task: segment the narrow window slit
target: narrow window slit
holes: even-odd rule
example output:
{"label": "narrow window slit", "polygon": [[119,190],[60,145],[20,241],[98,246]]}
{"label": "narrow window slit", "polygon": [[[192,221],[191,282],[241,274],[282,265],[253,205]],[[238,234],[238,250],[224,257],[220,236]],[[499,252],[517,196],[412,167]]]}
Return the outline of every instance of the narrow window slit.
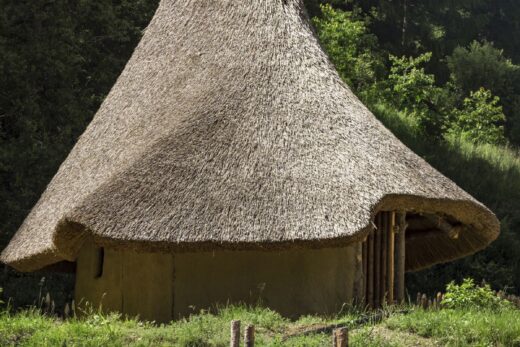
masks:
{"label": "narrow window slit", "polygon": [[95,277],[96,279],[101,278],[103,274],[104,260],[104,248],[98,248],[97,251],[96,258]]}

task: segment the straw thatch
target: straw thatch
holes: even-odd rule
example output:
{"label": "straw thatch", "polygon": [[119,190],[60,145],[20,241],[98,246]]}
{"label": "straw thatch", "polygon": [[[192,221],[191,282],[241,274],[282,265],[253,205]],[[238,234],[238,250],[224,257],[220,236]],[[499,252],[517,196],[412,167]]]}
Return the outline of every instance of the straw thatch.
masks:
{"label": "straw thatch", "polygon": [[432,238],[413,238],[407,265],[410,270],[466,255],[483,248],[498,235],[499,223],[491,212],[399,142],[361,103],[340,79],[314,36],[301,0],[163,0],[136,51],[99,111],[3,254],[2,260],[20,270],[34,270],[62,260],[73,261],[86,237],[100,244],[144,250],[191,250],[225,248],[256,248],[319,247],[343,245],[363,239],[371,226],[371,218],[380,210],[426,211],[447,216],[455,223],[467,226],[456,241],[440,234]]}

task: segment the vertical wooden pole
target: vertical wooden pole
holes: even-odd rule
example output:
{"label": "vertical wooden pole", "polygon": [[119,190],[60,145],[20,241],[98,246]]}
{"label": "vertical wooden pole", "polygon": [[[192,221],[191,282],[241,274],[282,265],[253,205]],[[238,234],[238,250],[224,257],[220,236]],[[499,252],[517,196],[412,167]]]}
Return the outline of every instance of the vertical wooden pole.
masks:
{"label": "vertical wooden pole", "polygon": [[387,246],[389,227],[389,216],[390,216],[388,212],[383,212],[383,226],[381,232],[381,240],[382,238],[381,245],[381,286],[380,299],[381,305],[385,305],[384,304],[386,300],[387,286],[387,256],[388,246]]}
{"label": "vertical wooden pole", "polygon": [[382,213],[379,213],[377,217],[377,228],[375,232],[375,238],[374,261],[375,268],[374,275],[374,287],[375,296],[374,301],[375,308],[379,308],[381,305],[380,297],[381,299],[381,244],[382,222]]}
{"label": "vertical wooden pole", "polygon": [[338,328],[333,331],[333,347],[348,347],[348,332],[347,328]]}
{"label": "vertical wooden pole", "polygon": [[405,275],[406,245],[406,231],[407,227],[406,218],[406,212],[400,212],[398,218],[399,232],[397,236],[398,259],[397,260],[397,299],[400,304],[404,302],[405,298]]}
{"label": "vertical wooden pole", "polygon": [[368,280],[367,296],[368,302],[368,306],[373,309],[374,305],[374,235],[375,231],[373,227],[369,234],[368,241],[368,250],[367,254],[368,262],[368,272],[367,276]]}
{"label": "vertical wooden pole", "polygon": [[254,347],[255,337],[255,329],[253,325],[248,325],[245,330],[244,341],[244,346],[247,347]]}
{"label": "vertical wooden pole", "polygon": [[239,347],[240,343],[240,321],[238,320],[233,320],[231,323],[231,332],[230,347]]}
{"label": "vertical wooden pole", "polygon": [[390,224],[388,238],[388,263],[387,278],[388,302],[390,305],[394,303],[394,298],[395,268],[395,230],[396,216],[395,212],[391,212],[390,219]]}
{"label": "vertical wooden pole", "polygon": [[368,257],[367,259],[368,253],[368,235],[367,238],[363,243],[362,246],[363,255],[362,253],[363,259],[363,300],[363,306],[366,306],[368,302],[367,301],[368,295],[367,297],[368,279]]}

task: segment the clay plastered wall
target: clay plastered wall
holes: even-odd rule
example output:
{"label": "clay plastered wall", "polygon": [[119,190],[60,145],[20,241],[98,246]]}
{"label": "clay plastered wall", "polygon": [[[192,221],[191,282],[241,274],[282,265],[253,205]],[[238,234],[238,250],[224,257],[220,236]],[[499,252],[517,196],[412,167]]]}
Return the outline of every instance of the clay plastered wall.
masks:
{"label": "clay plastered wall", "polygon": [[314,250],[295,250],[280,252],[231,251],[219,252],[177,254],[174,259],[175,265],[174,296],[174,316],[178,317],[210,307],[216,303],[237,302],[256,303],[260,300],[264,304],[286,316],[293,317],[303,314],[320,313],[334,313],[339,311],[343,303],[350,301],[353,294],[355,254],[355,247]]}
{"label": "clay plastered wall", "polygon": [[338,312],[343,303],[350,301],[353,294],[355,251],[353,247],[333,249],[311,250],[295,250],[279,252],[225,251],[210,253],[159,254],[126,252],[104,249],[103,275],[97,279],[99,256],[95,246],[90,245],[83,248],[77,263],[76,286],[76,302],[88,302],[97,309],[101,303],[104,311],[117,311],[151,321],[165,322],[210,308],[218,303],[222,304],[243,302],[253,304],[259,301],[286,316],[293,317],[303,314]]}
{"label": "clay plastered wall", "polygon": [[87,302],[96,309],[101,305],[105,312],[115,311],[124,313],[130,316],[138,316],[145,320],[161,322],[169,322],[172,318],[173,294],[173,254],[123,252],[108,249],[104,250],[103,272],[101,278],[96,278],[99,260],[98,253],[93,245],[88,245],[82,249],[77,262],[76,282],[75,291],[76,302]]}

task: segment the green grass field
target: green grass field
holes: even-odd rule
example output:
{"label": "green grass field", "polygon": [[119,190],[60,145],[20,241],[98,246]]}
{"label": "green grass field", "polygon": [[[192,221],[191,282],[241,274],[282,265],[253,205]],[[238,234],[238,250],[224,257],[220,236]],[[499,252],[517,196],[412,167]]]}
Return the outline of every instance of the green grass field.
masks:
{"label": "green grass field", "polygon": [[256,329],[256,346],[331,346],[331,334],[313,334],[288,338],[286,336],[317,326],[326,324],[347,323],[350,328],[350,346],[520,346],[520,311],[516,309],[506,309],[498,311],[480,310],[439,310],[427,311],[412,307],[409,313],[394,313],[381,322],[352,327],[354,321],[359,318],[359,314],[352,313],[334,317],[303,317],[296,321],[291,321],[268,309],[231,306],[218,310],[217,314],[201,313],[184,320],[165,325],[158,325],[140,322],[135,319],[123,319],[116,315],[105,316],[100,314],[92,313],[82,318],[75,318],[64,320],[43,315],[36,310],[27,310],[12,314],[4,311],[0,316],[0,346],[229,346],[230,321],[240,319],[243,328],[246,324],[254,324]]}

